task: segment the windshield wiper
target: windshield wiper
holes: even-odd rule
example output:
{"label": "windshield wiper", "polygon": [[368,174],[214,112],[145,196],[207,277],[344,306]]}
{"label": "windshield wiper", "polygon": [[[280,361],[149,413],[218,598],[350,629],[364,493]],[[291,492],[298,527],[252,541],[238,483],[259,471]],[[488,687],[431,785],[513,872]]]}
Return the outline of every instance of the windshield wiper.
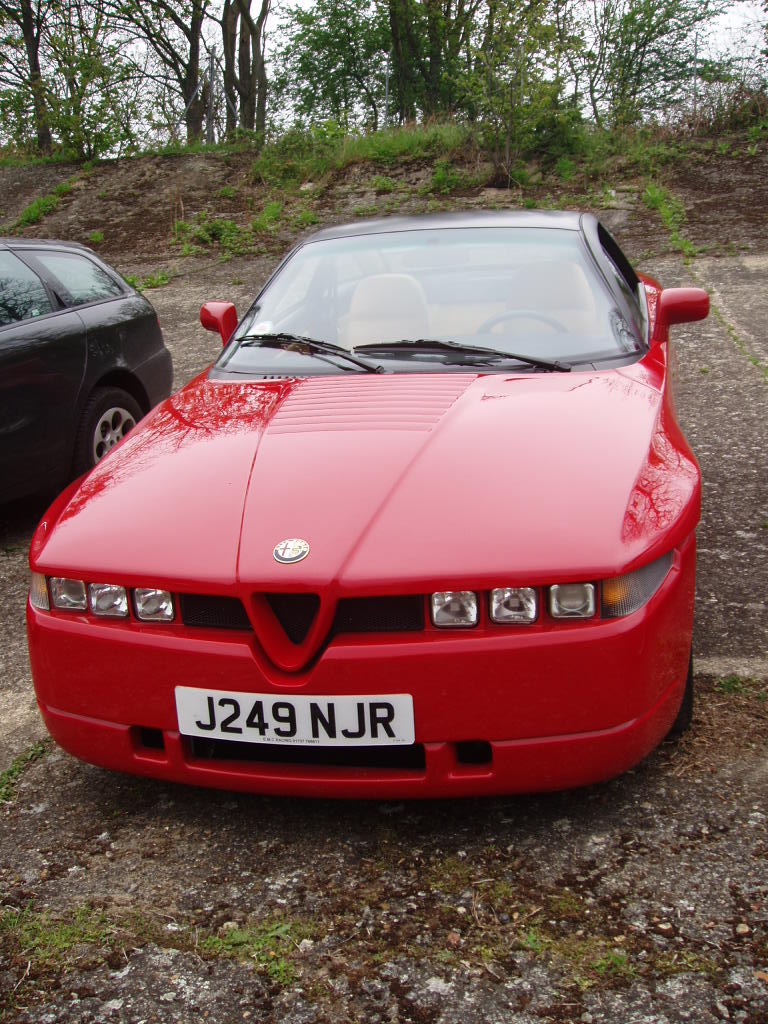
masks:
{"label": "windshield wiper", "polygon": [[[247,334],[240,341],[241,347],[253,347],[253,346],[303,350],[321,358],[325,355],[341,358],[371,373],[381,373],[386,372],[383,367],[358,357],[343,347],[326,341],[317,340],[310,337],[281,332],[271,333]],[[323,361],[335,364],[329,358]]]}
{"label": "windshield wiper", "polygon": [[438,352],[449,351],[470,356],[476,355],[485,358],[481,361],[491,364],[501,361],[511,360],[551,372],[569,372],[572,367],[568,364],[524,354],[514,353],[482,346],[467,345],[462,343],[436,339],[404,339],[399,341],[371,343],[355,347],[354,351],[396,351],[403,349],[425,352],[433,351]]}

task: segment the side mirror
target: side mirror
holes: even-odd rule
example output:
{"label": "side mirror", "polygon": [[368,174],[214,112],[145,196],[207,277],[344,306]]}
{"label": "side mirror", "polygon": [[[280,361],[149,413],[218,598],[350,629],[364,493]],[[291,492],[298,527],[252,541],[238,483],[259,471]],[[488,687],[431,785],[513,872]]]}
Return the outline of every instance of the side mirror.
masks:
{"label": "side mirror", "polygon": [[200,309],[200,320],[203,327],[207,330],[218,332],[221,336],[223,345],[227,344],[237,326],[238,318],[235,306],[231,302],[211,301],[205,303]]}
{"label": "side mirror", "polygon": [[705,319],[709,313],[710,301],[707,292],[699,288],[669,288],[662,291],[659,297],[657,316],[657,330],[663,338],[669,326],[673,324],[691,322]]}

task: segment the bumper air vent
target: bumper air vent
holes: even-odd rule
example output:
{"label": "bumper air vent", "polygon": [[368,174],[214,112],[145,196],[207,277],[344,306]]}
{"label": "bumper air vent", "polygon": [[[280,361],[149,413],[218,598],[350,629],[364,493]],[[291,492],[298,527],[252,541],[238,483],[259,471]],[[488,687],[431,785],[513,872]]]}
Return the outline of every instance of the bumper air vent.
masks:
{"label": "bumper air vent", "polygon": [[297,645],[303,642],[311,627],[320,605],[320,597],[315,594],[288,594],[266,593],[265,597],[272,610],[290,641]]}
{"label": "bumper air vent", "polygon": [[391,747],[380,746],[360,747],[306,747],[286,745],[256,744],[205,738],[191,737],[189,741],[193,758],[200,760],[225,761],[294,765],[424,771],[426,762],[423,744]]}
{"label": "bumper air vent", "polygon": [[179,594],[182,621],[188,626],[217,629],[252,630],[252,626],[242,603],[238,598],[223,596],[188,594]]}
{"label": "bumper air vent", "polygon": [[407,595],[403,596],[391,596],[341,599],[338,603],[332,633],[412,632],[423,630],[425,626],[424,599],[422,595]]}

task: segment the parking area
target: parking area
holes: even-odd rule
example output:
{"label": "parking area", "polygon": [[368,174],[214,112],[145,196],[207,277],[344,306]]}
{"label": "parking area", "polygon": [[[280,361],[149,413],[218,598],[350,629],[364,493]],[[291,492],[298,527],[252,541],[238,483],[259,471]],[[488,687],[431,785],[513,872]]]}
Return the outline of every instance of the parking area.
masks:
{"label": "parking area", "polygon": [[[32,501],[5,508],[0,524],[1,772],[26,753],[31,759],[18,774],[14,800],[0,807],[0,952],[0,1020],[19,1022],[168,1021],[395,1022],[583,1021],[589,1022],[768,1022],[768,343],[768,257],[752,253],[684,263],[671,253],[642,265],[668,285],[695,283],[711,289],[715,311],[705,323],[676,329],[678,414],[704,471],[704,511],[700,529],[695,654],[697,705],[692,731],[679,742],[668,742],[635,770],[606,785],[554,796],[441,803],[342,803],[236,796],[117,776],[77,762],[46,744],[34,703],[23,625],[29,539],[43,507]],[[202,300],[232,298],[242,308],[269,271],[266,263],[236,261],[180,276],[153,294],[181,384],[214,359],[219,342],[195,321]]]}

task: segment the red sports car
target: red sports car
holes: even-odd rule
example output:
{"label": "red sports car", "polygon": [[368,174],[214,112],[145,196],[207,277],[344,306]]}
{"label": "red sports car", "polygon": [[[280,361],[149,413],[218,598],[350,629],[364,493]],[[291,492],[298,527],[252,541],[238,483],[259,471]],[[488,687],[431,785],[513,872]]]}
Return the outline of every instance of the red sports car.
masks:
{"label": "red sports car", "polygon": [[505,793],[554,789],[601,781],[634,766],[669,733],[690,721],[696,526],[700,507],[700,471],[676,421],[670,386],[669,325],[707,316],[708,296],[700,289],[668,289],[637,275],[608,232],[590,214],[530,212],[383,220],[321,231],[288,255],[240,322],[231,303],[206,303],[202,324],[220,332],[226,346],[215,365],[155,410],[47,512],[32,541],[28,643],[39,705],[50,732],[66,751],[105,767],[177,781],[264,793],[393,798]]}

